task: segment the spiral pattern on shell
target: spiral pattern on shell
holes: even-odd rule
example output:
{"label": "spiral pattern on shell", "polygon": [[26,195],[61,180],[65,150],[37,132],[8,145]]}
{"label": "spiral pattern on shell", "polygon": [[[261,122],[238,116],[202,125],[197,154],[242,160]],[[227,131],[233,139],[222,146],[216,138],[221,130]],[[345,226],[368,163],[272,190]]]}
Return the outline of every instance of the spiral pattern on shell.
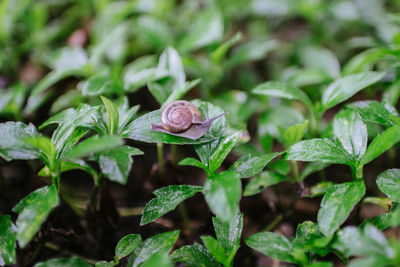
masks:
{"label": "spiral pattern on shell", "polygon": [[189,102],[184,100],[180,100],[171,103],[166,106],[162,113],[161,118],[163,128],[172,133],[178,133],[183,132],[187,130],[191,127],[192,123],[198,123],[202,121],[202,117],[200,112],[196,106]]}

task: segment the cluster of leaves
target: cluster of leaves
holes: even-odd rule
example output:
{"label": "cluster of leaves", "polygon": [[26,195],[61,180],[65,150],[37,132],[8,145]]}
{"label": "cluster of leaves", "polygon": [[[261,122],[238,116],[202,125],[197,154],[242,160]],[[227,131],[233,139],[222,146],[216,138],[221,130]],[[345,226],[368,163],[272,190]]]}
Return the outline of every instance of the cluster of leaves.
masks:
{"label": "cluster of leaves", "polygon": [[[17,246],[24,248],[35,239],[45,221],[62,200],[71,205],[60,184],[62,173],[76,169],[87,172],[93,179],[93,192],[97,192],[104,178],[125,186],[132,168],[133,157],[144,153],[126,141],[156,143],[159,150],[159,170],[162,177],[162,144],[193,146],[198,158],[184,157],[178,165],[200,168],[206,178],[203,185],[178,184],[165,186],[154,191],[154,197],[143,208],[140,225],[149,224],[172,211],[184,201],[198,193],[202,194],[210,210],[215,216],[212,220],[215,236],[200,236],[202,243],[186,244],[170,253],[180,234],[179,230],[157,234],[142,241],[140,234],[131,234],[122,238],[116,246],[114,260],[93,262],[98,266],[115,266],[126,260],[128,266],[172,266],[177,262],[190,266],[233,266],[237,251],[243,244],[273,259],[303,266],[333,266],[326,256],[334,255],[351,266],[398,266],[400,262],[400,241],[386,238],[382,231],[400,225],[400,169],[392,168],[384,171],[375,179],[380,192],[371,193],[366,186],[366,165],[376,162],[383,155],[395,161],[400,135],[400,117],[396,108],[400,94],[398,75],[400,28],[398,14],[388,14],[379,0],[335,1],[231,1],[165,1],[161,0],[117,1],[58,1],[4,0],[0,5],[0,80],[7,88],[0,90],[0,117],[10,120],[0,124],[0,158],[7,162],[14,160],[39,160],[42,165],[38,173],[48,185],[31,192],[14,206],[15,222],[10,215],[0,215],[0,266],[17,263]],[[303,187],[310,175],[319,180],[294,199],[323,197],[315,221],[305,221],[298,225],[295,236],[290,238],[274,232],[265,231],[251,235],[241,242],[245,211],[240,209],[241,196],[254,196],[274,185],[286,182]],[[151,130],[150,124],[160,123],[161,111],[165,105],[182,98],[193,88],[203,100],[194,99],[193,103],[212,118],[228,110],[228,115],[215,121],[208,133],[196,141]],[[388,212],[354,226],[341,227],[351,215],[365,204],[375,204],[385,208]],[[149,112],[129,104],[145,87],[160,108]],[[339,183],[335,177],[317,177],[332,164],[347,165],[350,181]],[[84,258],[53,258],[35,266],[90,266]],[[284,27],[285,23],[298,21],[294,37]],[[248,119],[253,116],[257,123],[255,132],[248,132]],[[29,121],[45,112],[38,128]],[[87,209],[97,210],[96,199],[91,198]],[[231,164],[226,160],[231,153],[240,157]],[[83,218],[86,212],[84,208],[72,207]],[[394,0],[389,8],[400,8],[400,2]],[[370,100],[353,101],[356,94]],[[266,27],[265,18],[274,23]]]}

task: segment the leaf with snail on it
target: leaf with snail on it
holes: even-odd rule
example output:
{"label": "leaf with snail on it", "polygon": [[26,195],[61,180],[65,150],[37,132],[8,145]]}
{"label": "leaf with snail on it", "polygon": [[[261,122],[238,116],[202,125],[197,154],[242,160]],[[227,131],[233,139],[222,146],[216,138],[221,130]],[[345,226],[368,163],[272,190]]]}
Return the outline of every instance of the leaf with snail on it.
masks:
{"label": "leaf with snail on it", "polygon": [[[200,144],[210,142],[224,135],[225,133],[225,119],[223,116],[213,121],[208,132],[195,141],[191,139],[179,136],[175,136],[169,133],[154,131],[150,128],[152,124],[161,124],[161,114],[162,110],[160,109],[148,113],[136,119],[128,126],[124,132],[124,137],[140,141],[151,143],[185,144]],[[205,110],[210,118],[215,117],[224,113],[222,109],[208,102],[204,102],[199,100],[195,100],[191,102],[198,107],[202,106]]]}

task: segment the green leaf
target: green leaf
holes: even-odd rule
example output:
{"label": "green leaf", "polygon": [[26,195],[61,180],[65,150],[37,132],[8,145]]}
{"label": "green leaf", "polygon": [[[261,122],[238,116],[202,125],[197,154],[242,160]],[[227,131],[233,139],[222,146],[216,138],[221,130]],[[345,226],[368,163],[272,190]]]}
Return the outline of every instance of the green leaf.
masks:
{"label": "green leaf", "polygon": [[293,125],[286,129],[283,134],[283,139],[286,147],[289,147],[298,142],[302,140],[305,134],[309,124],[309,122],[307,119],[304,123]]}
{"label": "green leaf", "polygon": [[196,159],[192,158],[186,158],[182,160],[179,163],[179,165],[184,166],[192,166],[197,167],[202,169],[206,169],[207,168],[203,163]]}
{"label": "green leaf", "polygon": [[167,255],[164,255],[166,254],[162,252],[158,252],[154,254],[141,266],[144,267],[161,267],[159,266],[168,267],[174,267],[174,266],[171,262],[171,261]]}
{"label": "green leaf", "polygon": [[74,159],[87,156],[92,153],[101,152],[113,149],[122,145],[124,141],[120,137],[114,136],[99,136],[95,135],[95,136],[90,137],[81,142],[70,151],[63,156],[66,158],[70,158]]}
{"label": "green leaf", "polygon": [[226,265],[225,263],[227,262],[227,258],[225,254],[224,248],[222,247],[220,243],[211,236],[201,236],[201,239],[203,242],[208,251],[213,255],[216,260],[224,265]]}
{"label": "green leaf", "polygon": [[342,72],[346,75],[360,72],[372,69],[375,64],[380,60],[386,56],[394,52],[392,50],[388,48],[383,46],[383,47],[374,48],[366,50],[358,54],[349,60],[344,67]]}
{"label": "green leaf", "polygon": [[346,266],[351,267],[366,267],[385,266],[391,266],[391,260],[390,260],[385,257],[368,257],[368,256],[364,258],[359,258],[351,260],[351,262]]}
{"label": "green leaf", "polygon": [[87,79],[79,83],[77,87],[82,93],[82,95],[87,96],[97,96],[102,94],[109,95],[115,93],[119,93],[124,90],[112,79],[110,72],[104,72],[106,73],[102,73],[94,75]]}
{"label": "green leaf", "polygon": [[283,82],[275,81],[270,81],[259,85],[252,89],[252,93],[261,95],[265,95],[270,96],[301,101],[310,109],[314,108],[313,107],[312,103],[308,96],[301,90],[299,88],[295,87]]}
{"label": "green leaf", "polygon": [[124,74],[123,79],[124,87],[125,91],[129,92],[133,92],[137,90],[139,88],[147,84],[148,83],[153,82],[159,80],[168,76],[168,72],[164,70],[161,70],[157,68],[152,68],[137,70],[136,68],[132,68],[128,67]]}
{"label": "green leaf", "polygon": [[395,113],[387,108],[387,105],[380,103],[376,101],[357,101],[347,106],[350,108],[356,110],[360,113],[364,121],[369,122],[380,124],[386,127],[393,127],[396,123],[391,117],[391,115],[399,115]]}
{"label": "green leaf", "polygon": [[[127,21],[123,22],[122,20],[126,15],[122,15],[117,21],[120,23],[116,23],[114,15],[104,14],[102,18],[110,16],[112,21],[109,21],[100,26],[94,27],[95,28],[99,27],[98,31],[94,30],[92,33],[96,32],[97,38],[93,38],[96,36],[92,36],[93,40],[92,44],[95,43],[91,52],[90,58],[89,60],[92,66],[101,66],[103,62],[101,61],[109,60],[109,62],[123,62],[127,53],[128,47],[127,41],[128,31],[132,25],[131,21]],[[117,6],[108,7],[114,10],[118,10]],[[116,39],[119,42],[115,42]],[[129,8],[128,6],[125,8]]]}
{"label": "green leaf", "polygon": [[98,261],[95,265],[95,267],[113,267],[119,264],[115,263],[117,262],[111,261],[110,262],[104,261]]}
{"label": "green leaf", "polygon": [[153,192],[156,197],[149,201],[146,205],[143,210],[141,221],[140,225],[144,225],[154,221],[154,220],[175,209],[181,202],[197,193],[202,191],[202,187],[198,186],[182,185],[172,185],[165,187],[161,188]]}
{"label": "green leaf", "polygon": [[74,48],[70,47],[66,47],[61,49],[61,51],[52,65],[53,65],[54,70],[48,73],[32,90],[25,107],[24,112],[28,114],[32,114],[35,111],[44,103],[43,101],[47,96],[50,93],[45,91],[47,89],[63,79],[72,76],[87,76],[87,72],[84,68],[87,62],[87,58],[85,53],[83,49],[76,47]]}
{"label": "green leaf", "polygon": [[301,63],[307,67],[312,69],[323,70],[328,76],[332,78],[336,78],[340,76],[340,66],[337,58],[334,53],[327,49],[321,47],[313,46],[306,46],[306,48],[300,51],[300,57]]}
{"label": "green leaf", "polygon": [[365,193],[365,184],[361,181],[359,182],[350,182],[339,184],[329,188],[322,199],[321,206],[318,212],[318,223],[321,231],[325,236],[329,236],[334,233],[347,218],[355,205],[361,200]]}
{"label": "green leaf", "polygon": [[384,197],[365,197],[362,202],[362,204],[372,204],[381,206],[383,208],[387,211],[389,211],[391,206],[393,203],[393,202],[390,198]]}
{"label": "green leaf", "polygon": [[109,180],[117,182],[124,185],[126,184],[133,163],[132,156],[138,155],[142,155],[144,153],[137,148],[126,146],[121,146],[108,151],[102,152],[97,153],[94,157],[99,164],[100,168],[102,172]]}
{"label": "green leaf", "polygon": [[267,139],[273,137],[280,141],[280,142],[284,144],[285,140],[283,137],[284,131],[294,125],[304,123],[304,118],[302,114],[297,110],[283,105],[280,105],[270,109],[266,112],[262,114],[259,119],[258,126],[258,134],[261,138],[260,142],[263,142],[263,139]]}
{"label": "green leaf", "polygon": [[51,67],[56,70],[71,69],[77,69],[81,68],[87,63],[88,59],[85,51],[80,47],[74,46],[75,47],[67,46],[69,47],[64,47],[53,53],[50,58],[50,62],[49,62]]}
{"label": "green leaf", "polygon": [[400,208],[398,204],[397,203],[393,203],[389,212],[382,214],[372,219],[371,221],[377,228],[381,230],[385,230],[390,227],[396,227],[400,225]]}
{"label": "green leaf", "polygon": [[352,165],[353,161],[348,153],[336,142],[330,139],[322,138],[324,139],[313,139],[301,141],[290,147],[287,151],[287,154],[283,157],[288,160],[309,161],[317,161],[325,163],[334,163]]}
{"label": "green leaf", "polygon": [[182,262],[186,266],[201,267],[216,267],[221,266],[215,260],[211,254],[201,245],[195,242],[192,246],[184,246],[176,250],[170,255],[171,259],[175,262]]}
{"label": "green leaf", "polygon": [[112,135],[117,133],[119,124],[119,114],[117,109],[114,103],[105,97],[104,96],[100,96],[101,99],[105,107],[107,115],[107,127],[110,134]]}
{"label": "green leaf", "polygon": [[151,16],[142,15],[133,25],[135,31],[139,38],[145,43],[158,49],[159,50],[164,48],[173,42],[171,30],[168,26],[168,24],[161,20],[156,19],[155,17]]}
{"label": "green leaf", "polygon": [[297,226],[296,235],[295,239],[293,241],[293,246],[306,251],[313,251],[318,254],[322,256],[326,255],[330,251],[326,247],[333,237],[333,235],[325,237],[320,230],[318,224],[310,221],[305,221]]}
{"label": "green leaf", "polygon": [[180,86],[174,89],[162,105],[162,109],[163,108],[170,103],[171,103],[182,98],[187,92],[196,86],[201,82],[201,79],[197,79],[192,81],[186,82]]}
{"label": "green leaf", "polygon": [[318,162],[311,162],[306,165],[301,173],[300,178],[301,176],[301,180],[303,180],[306,178],[310,175],[314,173],[322,170],[326,168],[329,164]]}
{"label": "green leaf", "polygon": [[223,19],[221,12],[213,5],[209,5],[196,16],[192,24],[188,28],[187,34],[183,36],[185,37],[179,42],[179,51],[189,52],[200,48],[221,40],[223,35],[224,28]]}
{"label": "green leaf", "polygon": [[88,267],[92,266],[92,265],[77,257],[73,257],[69,258],[59,258],[51,259],[47,261],[38,263],[33,266],[35,267],[82,267]]}
{"label": "green leaf", "polygon": [[[129,138],[140,141],[151,143],[158,143],[181,144],[200,144],[209,142],[219,138],[224,135],[225,131],[225,118],[223,117],[218,119],[214,121],[208,133],[196,140],[186,139],[188,138],[179,137],[160,132],[153,131],[150,129],[150,125],[153,124],[161,123],[161,110],[155,110],[144,115],[140,117],[135,120],[126,128],[125,132],[124,137]],[[219,115],[224,112],[219,107],[215,106],[208,102],[196,101],[192,101],[197,107],[204,106],[210,118]]]}
{"label": "green leaf", "polygon": [[309,265],[307,266],[312,267],[333,267],[333,264],[330,262],[315,262]]}
{"label": "green leaf", "polygon": [[238,132],[234,132],[236,133],[227,136],[222,139],[218,144],[215,151],[212,155],[210,160],[210,164],[208,166],[211,173],[213,173],[220,167],[222,163],[238,141],[238,140],[240,133]]}
{"label": "green leaf", "polygon": [[40,154],[36,148],[24,142],[24,138],[25,139],[39,135],[36,129],[32,124],[26,125],[20,122],[7,122],[3,123],[0,123],[0,156],[9,161],[15,159],[25,159],[25,160],[38,158]]}
{"label": "green leaf", "polygon": [[59,204],[59,199],[56,187],[53,185],[40,188],[32,192],[18,203],[13,209],[14,212],[19,213],[16,223],[17,233],[17,239],[20,247],[22,248],[26,246],[29,241],[30,241],[40,228],[41,224],[44,222],[51,210]]}
{"label": "green leaf", "polygon": [[225,254],[228,258],[232,258],[240,246],[241,235],[243,226],[243,214],[239,213],[233,220],[228,222],[224,222],[217,217],[212,217],[215,232],[217,237],[218,242],[221,244],[225,252]]}
{"label": "green leaf", "polygon": [[398,80],[397,80],[390,85],[389,88],[384,91],[382,98],[383,102],[387,103],[393,106],[396,106],[400,96],[400,81]]}
{"label": "green leaf", "polygon": [[337,80],[330,84],[323,94],[321,101],[323,110],[326,110],[348,99],[354,95],[361,90],[373,84],[382,79],[385,74],[376,72],[362,72],[362,73],[350,75],[341,78]]}
{"label": "green leaf", "polygon": [[341,230],[337,233],[337,237],[334,241],[332,245],[335,249],[339,250],[347,256],[383,256],[391,258],[394,256],[394,252],[389,243],[383,234],[376,227],[368,223],[358,228],[351,226],[347,227]]}
{"label": "green leaf", "polygon": [[361,160],[366,150],[368,138],[367,128],[358,112],[353,111],[349,110],[345,110],[336,114],[333,124],[333,130],[335,137],[339,140],[343,147],[349,154],[354,156],[357,160]]}
{"label": "green leaf", "polygon": [[269,40],[265,38],[261,38],[253,40],[242,44],[233,50],[232,55],[229,59],[227,63],[227,69],[249,62],[259,60],[263,58],[271,51],[279,47],[279,43],[275,40]]}
{"label": "green leaf", "polygon": [[321,182],[311,187],[311,189],[308,195],[305,196],[311,198],[319,196],[324,195],[328,189],[335,185],[335,183],[328,181],[323,181],[325,182]]}
{"label": "green leaf", "polygon": [[246,239],[246,244],[253,249],[273,259],[279,260],[281,261],[294,263],[296,262],[291,255],[292,245],[291,243],[285,236],[270,232],[261,232],[251,236]]}
{"label": "green leaf", "polygon": [[400,124],[389,128],[376,137],[375,137],[371,143],[368,147],[361,161],[361,164],[366,164],[370,162],[382,154],[389,149],[395,144],[400,141]]}
{"label": "green leaf", "polygon": [[276,153],[265,154],[267,155],[259,156],[255,157],[251,155],[244,156],[237,160],[228,170],[239,174],[240,178],[246,178],[254,176],[262,172],[262,171],[269,162],[278,156],[282,154],[282,152],[274,152]]}
{"label": "green leaf", "polygon": [[143,242],[137,247],[129,260],[128,266],[132,267],[136,267],[140,265],[146,261],[154,254],[158,252],[168,254],[170,250],[171,250],[179,235],[180,231],[175,231],[167,232],[155,235],[147,239]]}
{"label": "green leaf", "polygon": [[45,165],[50,167],[51,168],[53,167],[56,160],[56,150],[54,145],[48,137],[42,136],[33,136],[35,137],[30,137],[24,140],[26,143],[33,147],[42,154],[38,157],[45,163]]}
{"label": "green leaf", "polygon": [[140,235],[138,234],[129,234],[120,239],[115,249],[115,255],[119,260],[129,255],[139,244],[142,240]]}
{"label": "green leaf", "polygon": [[269,171],[265,171],[258,176],[250,180],[250,181],[245,187],[244,191],[243,196],[250,196],[255,195],[261,192],[267,188],[268,187],[279,183],[290,179],[286,177],[286,176],[275,173]]}
{"label": "green leaf", "polygon": [[124,98],[124,104],[119,105],[118,108],[119,115],[120,119],[118,135],[124,136],[125,132],[125,128],[136,118],[136,115],[140,107],[139,105],[136,105],[130,108],[129,107],[128,99]]}
{"label": "green leaf", "polygon": [[376,182],[380,190],[388,196],[394,201],[396,202],[400,202],[400,169],[389,169],[379,175]]}
{"label": "green leaf", "polygon": [[11,215],[4,215],[0,217],[0,266],[15,264],[16,262],[16,229],[11,219]]}
{"label": "green leaf", "polygon": [[[176,90],[180,87],[184,87],[185,81],[186,81],[186,77],[182,60],[178,52],[172,47],[167,47],[160,56],[157,68],[159,69],[166,70],[170,79],[167,83],[167,88],[164,87],[164,89],[167,89],[168,93],[170,93]],[[160,104],[165,102],[165,98]],[[185,91],[182,88],[181,91]]]}
{"label": "green leaf", "polygon": [[[60,171],[61,173],[64,172],[71,170],[79,169],[85,171],[91,175],[94,179],[96,182],[98,175],[95,169],[84,161],[77,159],[79,160],[71,161],[62,161],[61,164]],[[49,176],[47,175],[46,175],[44,176]]]}
{"label": "green leaf", "polygon": [[220,166],[234,146],[239,140],[240,132],[235,132],[232,134],[227,136],[211,142],[204,144],[195,146],[195,150],[202,162],[207,168],[208,175],[213,174]]}
{"label": "green leaf", "polygon": [[93,118],[94,113],[100,108],[98,107],[92,107],[88,105],[84,104],[75,109],[68,109],[50,118],[41,125],[40,129],[47,126],[51,124],[58,124],[57,129],[53,133],[51,140],[55,145],[59,155],[62,154],[64,146],[68,143],[74,134],[76,129],[80,126],[84,126],[90,128],[89,126],[92,126]]}
{"label": "green leaf", "polygon": [[207,179],[204,185],[203,189],[203,193],[208,204],[213,213],[217,215],[222,221],[227,222],[235,218],[239,210],[239,203],[241,195],[241,182],[238,174],[229,171],[225,171],[211,176]]}
{"label": "green leaf", "polygon": [[227,41],[225,42],[216,49],[215,49],[211,55],[211,59],[214,63],[215,64],[220,64],[221,61],[224,57],[230,48],[237,43],[242,39],[242,34],[239,32],[238,32]]}

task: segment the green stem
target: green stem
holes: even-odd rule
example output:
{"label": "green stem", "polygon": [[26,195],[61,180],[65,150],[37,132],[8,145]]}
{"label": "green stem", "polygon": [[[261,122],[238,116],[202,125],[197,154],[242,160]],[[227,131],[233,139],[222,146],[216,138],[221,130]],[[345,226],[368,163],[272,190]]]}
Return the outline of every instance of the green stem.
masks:
{"label": "green stem", "polygon": [[164,171],[165,171],[164,167],[164,163],[163,148],[163,143],[157,143],[157,150],[158,166],[159,174],[160,176],[164,175]]}
{"label": "green stem", "polygon": [[51,178],[52,184],[56,186],[57,191],[60,191],[60,173],[55,173],[57,174],[52,174]]}
{"label": "green stem", "polygon": [[100,173],[95,180],[95,182],[94,187],[91,193],[88,207],[86,208],[91,209],[93,210],[91,211],[95,211],[97,208],[98,196],[99,190],[101,183],[102,177]]}
{"label": "green stem", "polygon": [[351,167],[352,175],[355,180],[362,180],[363,178],[363,165],[360,165],[356,167]]}
{"label": "green stem", "polygon": [[291,161],[291,163],[293,171],[293,175],[296,182],[300,182],[300,178],[297,162],[295,161]]}
{"label": "green stem", "polygon": [[190,218],[187,211],[185,204],[182,202],[179,206],[179,208],[183,221],[184,224],[186,229],[190,232],[191,232],[191,223]]}
{"label": "green stem", "polygon": [[313,137],[316,137],[318,132],[318,124],[316,115],[314,111],[311,111],[311,132]]}
{"label": "green stem", "polygon": [[173,144],[172,143],[170,147],[171,149],[171,160],[174,165],[177,160],[177,145]]}
{"label": "green stem", "polygon": [[268,224],[266,228],[265,227],[264,231],[270,231],[275,228],[275,226],[279,224],[282,220],[283,218],[283,214],[282,216],[281,214],[277,216],[272,222]]}
{"label": "green stem", "polygon": [[314,138],[318,136],[319,129],[318,128],[319,122],[323,114],[324,113],[319,112],[319,104],[316,104],[318,105],[309,107],[311,126],[311,133]]}

